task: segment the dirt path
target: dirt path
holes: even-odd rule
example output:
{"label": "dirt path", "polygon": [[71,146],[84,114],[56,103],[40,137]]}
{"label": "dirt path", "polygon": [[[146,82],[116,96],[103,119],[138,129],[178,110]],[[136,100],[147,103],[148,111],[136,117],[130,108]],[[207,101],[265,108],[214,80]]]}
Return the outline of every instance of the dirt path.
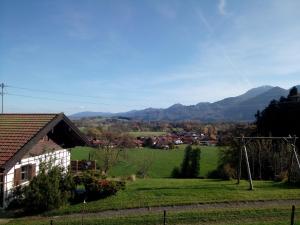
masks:
{"label": "dirt path", "polygon": [[[206,211],[204,210],[225,209],[242,209],[251,208],[255,209],[272,207],[276,208],[287,207],[292,207],[293,204],[298,208],[300,205],[300,199],[295,200],[273,200],[251,201],[242,201],[230,202],[208,203],[204,203],[187,205],[165,206],[137,208],[126,209],[114,210],[108,210],[99,212],[89,213],[84,213],[84,218],[99,217],[118,217],[134,215],[134,216],[143,215],[151,213],[162,213],[164,209],[168,212],[181,212],[195,210]],[[51,216],[47,217],[43,216],[36,216],[24,217],[21,219],[36,220],[43,219],[49,220],[54,219],[62,220],[70,218],[76,218],[82,217],[83,214],[79,213],[73,213],[75,214],[70,214],[58,216]],[[13,218],[0,218],[0,224],[5,224]]]}
{"label": "dirt path", "polygon": [[[196,204],[188,205],[166,206],[143,208],[122,209],[118,210],[109,210],[100,212],[90,213],[85,213],[83,217],[108,217],[119,216],[140,215],[150,213],[161,212],[165,210],[169,212],[174,212],[181,211],[181,212],[193,210],[200,210],[223,209],[233,209],[252,208],[256,208],[279,207],[277,208],[284,207],[288,207],[293,205],[300,206],[300,199],[295,200],[275,200],[253,201],[245,201],[231,202],[209,203]],[[54,216],[51,218],[61,218],[80,217],[83,215],[78,213],[72,214],[60,216]]]}
{"label": "dirt path", "polygon": [[12,219],[4,219],[0,218],[0,224],[6,224]]}

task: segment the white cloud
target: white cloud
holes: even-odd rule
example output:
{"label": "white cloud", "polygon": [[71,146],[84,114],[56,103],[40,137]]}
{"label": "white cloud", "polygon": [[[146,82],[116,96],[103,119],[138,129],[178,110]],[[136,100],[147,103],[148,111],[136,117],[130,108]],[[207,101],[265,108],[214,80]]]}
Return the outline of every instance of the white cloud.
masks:
{"label": "white cloud", "polygon": [[218,10],[221,15],[227,15],[228,14],[226,10],[226,6],[227,4],[226,0],[219,0],[218,6]]}

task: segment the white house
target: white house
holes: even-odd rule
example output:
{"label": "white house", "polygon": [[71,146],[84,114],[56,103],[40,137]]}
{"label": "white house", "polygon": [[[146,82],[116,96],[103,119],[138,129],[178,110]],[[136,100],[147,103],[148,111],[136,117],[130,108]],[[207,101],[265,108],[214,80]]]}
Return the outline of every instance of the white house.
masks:
{"label": "white house", "polygon": [[89,144],[88,140],[74,125],[63,113],[58,114],[0,114],[0,207],[7,207],[7,198],[15,187],[28,184],[33,177],[38,173],[40,162],[52,160],[55,165],[60,165],[67,171],[70,164],[70,153],[68,149],[75,146],[81,146]]}

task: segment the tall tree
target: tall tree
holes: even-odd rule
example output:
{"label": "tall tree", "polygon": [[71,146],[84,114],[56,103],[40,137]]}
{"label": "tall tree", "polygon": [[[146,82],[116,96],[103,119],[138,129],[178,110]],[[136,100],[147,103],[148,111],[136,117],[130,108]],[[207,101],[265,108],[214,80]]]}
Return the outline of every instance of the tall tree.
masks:
{"label": "tall tree", "polygon": [[295,85],[292,89],[291,87],[288,97],[294,96],[298,94],[298,90],[296,86]]}
{"label": "tall tree", "polygon": [[191,162],[190,177],[194,178],[199,177],[200,169],[201,150],[200,148],[196,148],[192,150],[191,155]]}
{"label": "tall tree", "polygon": [[192,147],[193,146],[189,145],[185,148],[185,152],[183,160],[181,167],[181,176],[184,177],[189,177],[190,171],[190,161],[192,149]]}
{"label": "tall tree", "polygon": [[193,149],[191,145],[188,145],[185,150],[185,153],[181,167],[180,176],[184,178],[196,178],[199,176],[200,168],[200,164],[201,152],[200,148],[197,148]]}

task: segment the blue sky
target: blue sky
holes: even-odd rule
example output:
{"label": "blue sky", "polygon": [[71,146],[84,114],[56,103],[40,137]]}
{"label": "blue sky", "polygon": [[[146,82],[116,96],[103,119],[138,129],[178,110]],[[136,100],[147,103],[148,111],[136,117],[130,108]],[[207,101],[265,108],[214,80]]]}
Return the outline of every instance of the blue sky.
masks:
{"label": "blue sky", "polygon": [[[263,85],[272,85],[287,88],[300,83],[300,0],[262,0],[250,1],[228,0],[171,0],[167,1],[163,0],[112,0],[74,1],[58,0],[1,0],[0,8],[0,81],[12,87],[5,88],[5,112],[64,112],[68,114],[80,111],[89,111],[118,112],[149,107],[167,107],[175,103],[180,103],[188,105],[204,101],[212,102],[226,97],[239,95],[251,88]],[[46,92],[31,91],[15,87],[41,90]]]}

